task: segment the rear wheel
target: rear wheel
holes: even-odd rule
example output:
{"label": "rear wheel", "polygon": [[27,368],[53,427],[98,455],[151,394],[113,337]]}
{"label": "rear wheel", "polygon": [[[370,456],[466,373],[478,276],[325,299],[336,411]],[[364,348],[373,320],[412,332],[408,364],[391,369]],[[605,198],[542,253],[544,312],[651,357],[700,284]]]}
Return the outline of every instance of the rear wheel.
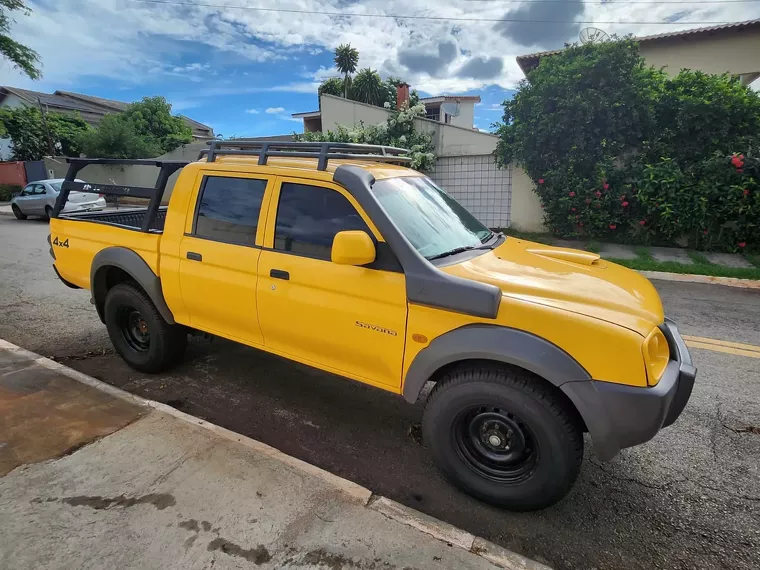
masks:
{"label": "rear wheel", "polygon": [[524,371],[476,365],[471,367],[455,369],[438,382],[428,401],[423,418],[423,437],[437,465],[448,479],[468,493],[489,503],[515,510],[535,510],[550,506],[565,496],[575,482],[581,466],[583,451],[582,430],[568,404],[540,379]]}
{"label": "rear wheel", "polygon": [[52,218],[53,208],[50,206],[46,206],[45,209],[45,214],[48,219]]}
{"label": "rear wheel", "polygon": [[12,210],[16,218],[20,220],[24,220],[28,217],[24,214],[23,214],[19,207],[15,204],[12,205]]}
{"label": "rear wheel", "polygon": [[187,343],[187,336],[185,328],[179,325],[171,325],[165,321],[144,291],[133,283],[119,283],[109,290],[106,296],[104,312],[107,329],[115,349],[130,366],[142,372],[155,373],[165,370],[180,360],[184,353]]}

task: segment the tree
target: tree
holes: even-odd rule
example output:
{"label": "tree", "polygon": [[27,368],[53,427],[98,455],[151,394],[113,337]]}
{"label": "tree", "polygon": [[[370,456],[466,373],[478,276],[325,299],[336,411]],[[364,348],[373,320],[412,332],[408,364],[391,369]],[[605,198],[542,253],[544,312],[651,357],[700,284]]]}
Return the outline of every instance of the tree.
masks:
{"label": "tree", "polygon": [[123,120],[131,122],[134,126],[135,132],[144,138],[149,144],[158,146],[161,150],[160,154],[168,152],[181,145],[192,141],[192,131],[179,116],[171,116],[171,106],[164,97],[156,96],[152,97],[145,97],[139,102],[131,104],[122,114]]}
{"label": "tree", "polygon": [[[35,107],[24,107],[0,109],[0,124],[3,135],[10,138],[13,158],[17,160],[39,160],[49,154],[49,145],[40,110]],[[79,140],[84,133],[88,132],[90,128],[87,124],[78,114],[66,115],[55,113],[47,113],[47,122],[53,144],[58,153],[68,156],[78,156],[80,152]]]}
{"label": "tree", "polygon": [[382,79],[376,71],[369,68],[365,68],[358,72],[352,81],[351,94],[351,99],[365,103],[378,106],[382,106],[385,98],[385,91]]}
{"label": "tree", "polygon": [[22,0],[0,0],[0,55],[4,58],[12,63],[15,68],[21,71],[29,77],[35,80],[40,78],[42,74],[39,68],[40,60],[38,53],[32,49],[12,39],[9,35],[10,29],[10,24],[14,21],[7,12],[20,11],[27,17],[32,11],[26,6]]}
{"label": "tree", "polygon": [[335,51],[334,63],[339,72],[344,74],[343,84],[344,92],[344,98],[348,98],[351,82],[350,75],[356,71],[358,65],[359,57],[358,51],[349,44],[341,44]]}
{"label": "tree", "polygon": [[757,168],[760,143],[760,96],[729,76],[713,76],[686,70],[673,78],[645,64],[634,41],[629,38],[597,44],[577,45],[543,59],[520,85],[513,99],[504,103],[503,123],[498,127],[497,160],[502,166],[516,160],[534,180],[549,229],[561,236],[583,235],[646,243],[671,243],[685,236],[692,246],[729,250],[743,249],[749,242],[760,246],[760,182]]}
{"label": "tree", "polygon": [[181,145],[192,141],[192,131],[184,122],[181,117],[171,116],[171,106],[162,96],[144,97],[140,102],[130,104],[125,111],[117,115],[106,115],[96,130],[86,134],[81,141],[83,152],[92,157],[115,158],[152,158],[166,153]]}
{"label": "tree", "polygon": [[327,94],[331,95],[338,96],[344,95],[344,80],[340,78],[336,77],[332,77],[327,79],[321,83],[318,89],[318,95]]}
{"label": "tree", "polygon": [[90,157],[131,159],[140,158],[152,158],[162,154],[162,150],[157,139],[153,138],[147,138],[137,131],[135,124],[131,121],[126,119],[122,114],[110,114],[103,117],[98,127],[87,132],[79,140],[83,153]]}

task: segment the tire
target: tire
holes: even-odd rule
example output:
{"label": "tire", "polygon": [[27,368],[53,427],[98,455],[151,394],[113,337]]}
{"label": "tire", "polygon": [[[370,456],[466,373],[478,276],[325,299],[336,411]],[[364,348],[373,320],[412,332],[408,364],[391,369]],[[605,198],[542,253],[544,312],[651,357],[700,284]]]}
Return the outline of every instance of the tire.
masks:
{"label": "tire", "polygon": [[24,220],[27,219],[27,215],[23,214],[19,207],[15,204],[12,205],[12,210],[16,218],[20,220]]}
{"label": "tire", "polygon": [[109,336],[116,350],[129,366],[139,371],[147,373],[157,373],[165,370],[181,360],[187,345],[187,336],[186,329],[180,325],[170,325],[163,318],[145,292],[134,283],[119,283],[109,290],[106,296],[104,308],[104,315]]}
{"label": "tire", "polygon": [[467,493],[486,502],[512,510],[526,511],[545,508],[562,499],[572,487],[579,473],[583,455],[583,433],[575,411],[538,378],[522,370],[475,365],[451,370],[439,381],[428,399],[423,418],[423,438],[435,462],[447,479]]}
{"label": "tire", "polygon": [[45,214],[48,219],[52,218],[52,216],[53,208],[50,206],[46,206],[44,212],[45,210]]}

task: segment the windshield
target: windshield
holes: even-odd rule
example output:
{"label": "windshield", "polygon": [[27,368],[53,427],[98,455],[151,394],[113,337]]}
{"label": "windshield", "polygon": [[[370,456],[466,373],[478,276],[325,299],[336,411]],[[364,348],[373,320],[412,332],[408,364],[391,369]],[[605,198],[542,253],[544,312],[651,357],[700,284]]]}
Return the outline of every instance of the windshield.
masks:
{"label": "windshield", "polygon": [[60,192],[62,184],[62,181],[58,181],[56,182],[50,182],[49,184],[56,192]]}
{"label": "windshield", "polygon": [[396,177],[377,181],[372,188],[373,193],[395,224],[421,255],[431,258],[462,248],[478,247],[492,236],[492,232],[481,223],[463,207],[426,177]]}

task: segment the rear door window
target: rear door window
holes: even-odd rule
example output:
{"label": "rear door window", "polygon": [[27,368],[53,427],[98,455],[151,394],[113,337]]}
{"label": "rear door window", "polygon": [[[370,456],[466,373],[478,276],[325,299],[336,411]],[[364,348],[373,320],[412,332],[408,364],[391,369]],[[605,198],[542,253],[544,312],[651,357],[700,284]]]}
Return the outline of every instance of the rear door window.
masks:
{"label": "rear door window", "polygon": [[372,235],[368,227],[357,211],[345,196],[334,190],[322,187],[295,183],[283,183],[281,188],[277,213],[274,242],[274,249],[281,251],[319,259],[330,260],[333,240],[337,232],[349,230],[362,230]]}
{"label": "rear door window", "polygon": [[214,176],[208,176],[204,178],[198,203],[194,231],[196,237],[228,243],[253,246],[255,241],[261,206],[268,180]]}

